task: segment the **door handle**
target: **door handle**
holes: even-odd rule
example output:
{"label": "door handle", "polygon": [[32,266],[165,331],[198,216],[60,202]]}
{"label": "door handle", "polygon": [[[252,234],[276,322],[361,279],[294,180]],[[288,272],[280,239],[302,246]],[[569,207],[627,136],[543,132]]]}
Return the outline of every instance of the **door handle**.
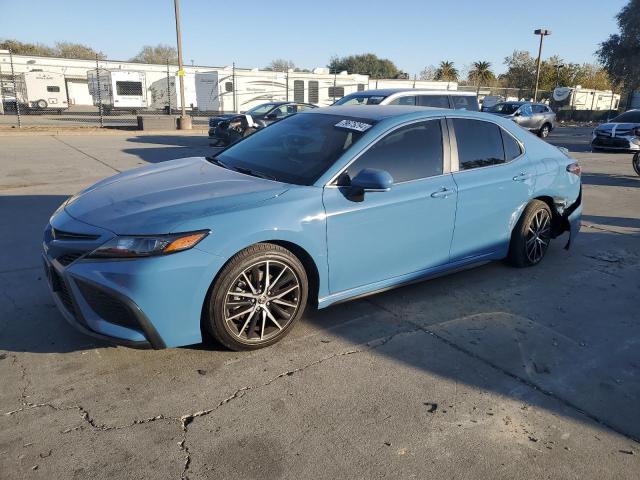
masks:
{"label": "door handle", "polygon": [[454,191],[456,190],[445,188],[447,187],[442,187],[441,189],[435,192],[431,193],[430,197],[437,198],[446,198],[450,195],[456,192]]}
{"label": "door handle", "polygon": [[521,173],[513,177],[513,181],[517,181],[522,182],[531,179],[531,174],[524,172]]}

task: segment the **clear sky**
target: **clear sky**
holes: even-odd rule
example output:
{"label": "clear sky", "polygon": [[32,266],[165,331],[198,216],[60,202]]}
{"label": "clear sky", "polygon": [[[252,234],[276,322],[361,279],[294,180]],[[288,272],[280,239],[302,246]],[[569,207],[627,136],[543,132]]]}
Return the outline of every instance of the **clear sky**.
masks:
{"label": "clear sky", "polygon": [[[537,38],[532,31],[540,26],[551,29],[553,34],[545,39],[544,57],[558,53],[566,62],[592,62],[599,43],[616,30],[614,16],[627,0],[482,0],[431,1],[427,0],[364,1],[308,0],[181,0],[183,51],[186,64],[218,66],[230,65],[234,60],[239,67],[264,67],[274,58],[291,59],[298,67],[311,68],[326,65],[331,56],[370,52],[394,61],[399,68],[412,74],[417,73],[425,66],[445,59],[454,61],[460,70],[475,60],[489,60],[497,72],[503,71],[503,59],[515,49],[537,53]],[[58,0],[0,0],[2,19],[0,38],[14,38],[21,41],[51,44],[59,40],[83,43],[103,52],[111,59],[125,60],[135,55],[142,45],[163,43],[175,45],[173,0]]]}

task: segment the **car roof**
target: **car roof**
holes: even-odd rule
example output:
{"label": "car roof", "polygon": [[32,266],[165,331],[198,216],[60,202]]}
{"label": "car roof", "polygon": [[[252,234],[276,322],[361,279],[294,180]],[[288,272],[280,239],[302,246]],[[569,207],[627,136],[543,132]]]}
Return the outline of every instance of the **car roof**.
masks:
{"label": "car roof", "polygon": [[[315,115],[319,114],[332,115],[379,121],[387,118],[419,113],[425,113],[425,116],[431,116],[440,115],[453,112],[454,110],[429,107],[393,105],[339,105],[335,106],[325,107],[303,112],[300,114],[307,115]],[[428,112],[434,113],[429,115]]]}
{"label": "car roof", "polygon": [[409,88],[388,88],[384,89],[372,89],[350,94],[356,96],[360,95],[363,96],[367,95],[376,96],[389,96],[393,94],[400,93],[430,94],[445,94],[471,96],[475,96],[475,92],[470,92],[455,90],[439,90],[431,89]]}

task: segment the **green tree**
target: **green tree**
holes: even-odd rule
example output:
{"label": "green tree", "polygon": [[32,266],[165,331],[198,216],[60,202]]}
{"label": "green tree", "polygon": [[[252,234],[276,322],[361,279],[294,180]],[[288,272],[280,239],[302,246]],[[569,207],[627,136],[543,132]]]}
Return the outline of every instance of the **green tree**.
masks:
{"label": "green tree", "polygon": [[178,61],[178,57],[176,48],[169,45],[159,44],[155,46],[144,45],[138,54],[129,60],[130,62],[156,64],[164,64],[168,62],[175,65]]}
{"label": "green tree", "polygon": [[459,71],[454,67],[454,62],[448,61],[441,61],[436,71],[435,76],[435,80],[442,81],[457,81],[459,76]]}
{"label": "green tree", "polygon": [[368,75],[375,79],[386,78],[395,78],[403,74],[391,60],[378,58],[375,54],[368,53],[366,54],[354,55],[343,57],[333,57],[330,61],[328,68],[333,72],[347,71],[352,74],[359,74]]}
{"label": "green tree", "polygon": [[18,41],[14,39],[6,39],[1,41],[0,42],[0,49],[11,50],[13,54],[22,55],[47,56],[55,56],[56,51],[52,48],[43,44],[37,43],[26,43]]}
{"label": "green tree", "polygon": [[272,71],[281,72],[285,72],[291,69],[295,69],[295,65],[293,61],[280,58],[271,61],[269,65],[265,67],[265,70]]}
{"label": "green tree", "polygon": [[640,87],[640,0],[630,0],[628,4],[618,13],[616,17],[620,33],[611,35],[608,39],[601,43],[597,55],[614,84],[619,87],[623,85],[628,92],[632,92]]}
{"label": "green tree", "polygon": [[478,91],[481,85],[488,85],[494,82],[496,77],[495,76],[491,69],[491,63],[487,61],[477,61],[472,63],[472,68],[469,72],[468,77],[469,81],[473,82],[477,87]]}
{"label": "green tree", "polygon": [[499,77],[501,81],[505,86],[519,88],[533,88],[535,83],[536,71],[536,59],[531,56],[529,52],[515,50],[510,56],[505,57],[504,64],[507,68],[507,71]]}

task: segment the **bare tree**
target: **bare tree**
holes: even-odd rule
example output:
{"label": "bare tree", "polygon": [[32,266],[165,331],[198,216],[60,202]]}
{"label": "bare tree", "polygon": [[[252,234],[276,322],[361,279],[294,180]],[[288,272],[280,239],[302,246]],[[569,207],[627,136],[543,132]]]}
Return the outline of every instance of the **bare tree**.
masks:
{"label": "bare tree", "polygon": [[295,65],[293,61],[280,58],[271,61],[269,65],[264,69],[267,70],[281,72],[285,72],[291,69],[295,69]]}
{"label": "bare tree", "polygon": [[418,77],[420,81],[421,80],[431,81],[435,80],[436,75],[437,71],[437,67],[433,65],[428,65],[421,71]]}

